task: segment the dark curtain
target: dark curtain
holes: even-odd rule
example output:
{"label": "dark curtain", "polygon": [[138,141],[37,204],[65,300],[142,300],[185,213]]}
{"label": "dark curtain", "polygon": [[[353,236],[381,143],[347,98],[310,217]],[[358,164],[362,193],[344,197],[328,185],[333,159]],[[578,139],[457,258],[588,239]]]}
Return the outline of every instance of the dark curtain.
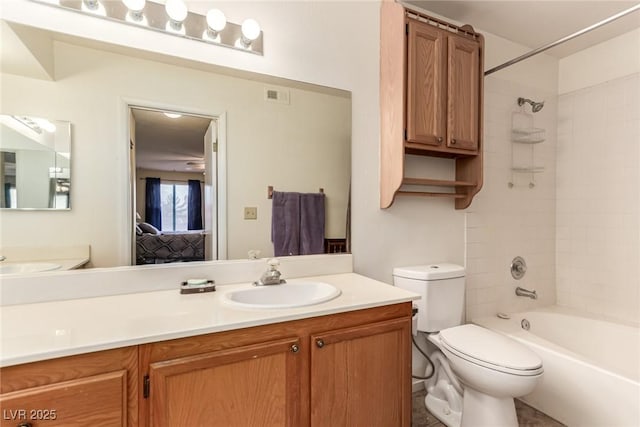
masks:
{"label": "dark curtain", "polygon": [[199,180],[188,180],[188,230],[199,230],[203,229],[202,218],[201,184]]}
{"label": "dark curtain", "polygon": [[4,186],[4,204],[3,208],[10,208],[11,206],[11,194],[10,192],[12,188],[12,184],[10,183],[5,183]]}
{"label": "dark curtain", "polygon": [[150,224],[159,229],[161,229],[161,201],[160,178],[150,178],[146,178],[145,201],[145,222]]}

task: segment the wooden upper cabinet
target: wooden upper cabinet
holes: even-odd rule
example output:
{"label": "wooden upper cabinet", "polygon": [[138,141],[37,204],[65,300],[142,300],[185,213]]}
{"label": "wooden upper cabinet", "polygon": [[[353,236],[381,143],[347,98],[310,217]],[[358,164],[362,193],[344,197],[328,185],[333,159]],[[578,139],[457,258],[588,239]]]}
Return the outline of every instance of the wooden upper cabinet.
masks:
{"label": "wooden upper cabinet", "polygon": [[444,117],[446,110],[446,34],[433,26],[411,19],[408,23],[408,39],[407,62],[408,77],[407,100],[407,141],[412,142],[437,146],[442,145],[446,130]]}
{"label": "wooden upper cabinet", "polygon": [[424,22],[407,18],[407,95],[406,121],[407,131],[406,142],[421,144],[437,147],[437,152],[446,152],[457,153],[461,150],[478,151],[479,100],[480,46],[478,42]]}
{"label": "wooden upper cabinet", "polygon": [[[482,110],[484,37],[468,25],[458,26],[406,8],[400,3],[390,0],[383,0],[381,4],[380,25],[380,208],[390,208],[398,195],[446,198],[455,200],[455,209],[466,209],[483,186]],[[455,160],[455,178],[444,175],[442,170],[430,169],[434,163],[414,159],[412,168],[405,168],[407,155],[451,158]]]}
{"label": "wooden upper cabinet", "polygon": [[447,118],[447,147],[477,151],[478,147],[479,115],[480,101],[479,93],[480,57],[479,53],[480,47],[479,43],[456,35],[448,35],[448,51]]}

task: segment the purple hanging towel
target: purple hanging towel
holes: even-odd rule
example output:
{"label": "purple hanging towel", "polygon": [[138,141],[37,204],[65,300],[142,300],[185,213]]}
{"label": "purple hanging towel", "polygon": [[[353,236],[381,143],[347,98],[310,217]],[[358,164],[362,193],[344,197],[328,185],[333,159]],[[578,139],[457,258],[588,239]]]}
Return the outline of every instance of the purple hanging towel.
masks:
{"label": "purple hanging towel", "polygon": [[300,255],[320,254],[324,253],[325,219],[325,193],[309,193],[300,195]]}
{"label": "purple hanging towel", "polygon": [[272,222],[271,237],[274,247],[274,255],[279,256],[300,255],[300,193],[290,192],[283,192],[273,191],[272,202]]}

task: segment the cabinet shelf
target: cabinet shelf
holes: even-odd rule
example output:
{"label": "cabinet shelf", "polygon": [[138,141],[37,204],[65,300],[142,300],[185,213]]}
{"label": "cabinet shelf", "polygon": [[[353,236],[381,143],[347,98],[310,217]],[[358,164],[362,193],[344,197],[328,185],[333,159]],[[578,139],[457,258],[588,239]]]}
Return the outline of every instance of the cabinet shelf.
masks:
{"label": "cabinet shelf", "polygon": [[434,186],[457,187],[457,186],[466,187],[473,187],[476,185],[474,182],[464,181],[441,180],[435,179],[411,178],[405,177],[402,182],[403,185],[413,185]]}
{"label": "cabinet shelf", "polygon": [[462,199],[468,196],[466,194],[437,192],[410,191],[402,190],[396,191],[396,195],[412,196],[431,197],[442,197],[446,198],[448,197],[456,199]]}

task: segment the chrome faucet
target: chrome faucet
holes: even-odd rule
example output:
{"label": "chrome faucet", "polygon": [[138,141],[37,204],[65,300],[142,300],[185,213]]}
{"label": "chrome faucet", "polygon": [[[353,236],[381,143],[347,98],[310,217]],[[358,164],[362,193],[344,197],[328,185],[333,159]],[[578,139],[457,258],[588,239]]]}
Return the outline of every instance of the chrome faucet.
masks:
{"label": "chrome faucet", "polygon": [[535,290],[530,290],[520,287],[516,287],[515,292],[516,296],[523,296],[528,297],[535,300],[539,297],[538,296]]}
{"label": "chrome faucet", "polygon": [[6,257],[2,255],[0,255],[0,262],[5,261],[6,259]]}
{"label": "chrome faucet", "polygon": [[253,283],[254,287],[255,286],[275,285],[279,284],[286,283],[284,279],[280,279],[281,273],[277,268],[279,266],[279,262],[276,258],[272,258],[267,262],[269,266],[268,270],[264,272],[259,280]]}

